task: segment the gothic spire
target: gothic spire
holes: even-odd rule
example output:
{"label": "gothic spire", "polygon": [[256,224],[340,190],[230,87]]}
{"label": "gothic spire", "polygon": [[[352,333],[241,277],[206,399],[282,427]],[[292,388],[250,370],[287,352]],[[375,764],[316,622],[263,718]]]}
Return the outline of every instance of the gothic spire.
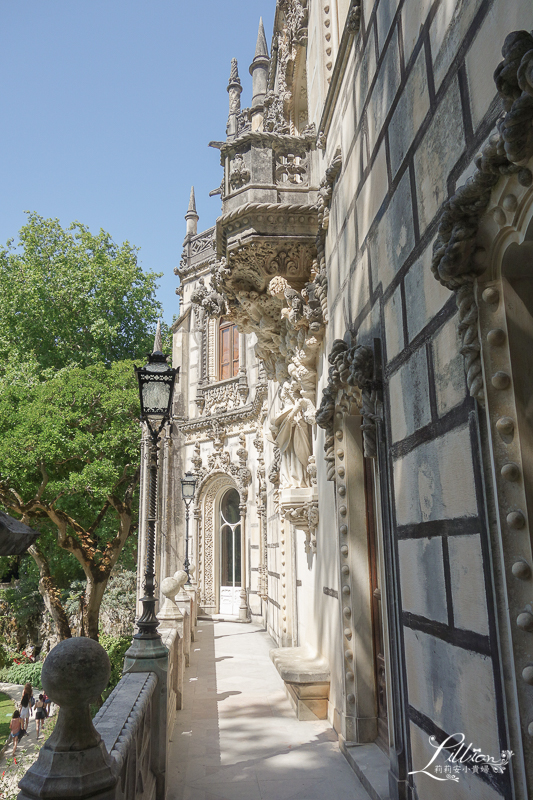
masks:
{"label": "gothic spire", "polygon": [[192,212],[196,214],[195,194],[194,190],[194,186],[191,186],[191,190],[190,195],[189,204],[188,208],[187,213]]}
{"label": "gothic spire", "polygon": [[158,319],[155,337],[153,349],[153,353],[162,353],[162,343],[161,330],[160,319]]}
{"label": "gothic spire", "polygon": [[194,187],[193,185],[191,188],[189,203],[187,212],[185,216],[186,224],[187,224],[186,231],[186,236],[193,236],[197,234],[197,225],[199,217],[196,210]]}
{"label": "gothic spire", "polygon": [[262,17],[260,19],[255,53],[255,57],[264,57],[269,58],[268,54],[268,50]]}
{"label": "gothic spire", "polygon": [[251,105],[252,123],[252,130],[262,130],[264,106],[263,106],[268,87],[268,76],[270,61],[268,54],[268,50],[262,18],[260,18],[255,55],[249,70],[252,77],[252,101]]}
{"label": "gothic spire", "polygon": [[237,60],[233,57],[231,64],[230,76],[227,90],[229,94],[229,112],[226,131],[228,137],[236,136],[237,131],[237,116],[240,111],[240,95],[242,91],[242,87],[238,72]]}

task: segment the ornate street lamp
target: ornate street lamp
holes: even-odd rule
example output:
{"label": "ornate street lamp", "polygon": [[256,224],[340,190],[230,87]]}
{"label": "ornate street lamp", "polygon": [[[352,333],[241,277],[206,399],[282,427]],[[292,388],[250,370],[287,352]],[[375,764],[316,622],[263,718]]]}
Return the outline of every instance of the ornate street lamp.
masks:
{"label": "ornate street lamp", "polygon": [[146,562],[144,584],[144,596],[141,600],[143,608],[142,614],[138,621],[138,630],[133,639],[152,640],[161,639],[157,629],[159,624],[155,612],[155,533],[157,517],[157,487],[159,436],[164,426],[170,418],[174,384],[179,371],[167,365],[167,357],[162,352],[162,346],[160,324],[158,320],[153,352],[148,355],[148,363],[143,367],[134,367],[139,385],[141,412],[141,420],[146,424],[150,437],[148,510],[147,521]]}
{"label": "ornate street lamp", "polygon": [[190,585],[190,577],[189,572],[190,564],[188,554],[189,528],[189,511],[190,505],[194,497],[196,485],[196,477],[191,472],[187,472],[183,478],[181,478],[182,492],[182,499],[184,500],[186,507],[186,525],[185,548],[185,554],[184,569],[187,574],[187,585]]}

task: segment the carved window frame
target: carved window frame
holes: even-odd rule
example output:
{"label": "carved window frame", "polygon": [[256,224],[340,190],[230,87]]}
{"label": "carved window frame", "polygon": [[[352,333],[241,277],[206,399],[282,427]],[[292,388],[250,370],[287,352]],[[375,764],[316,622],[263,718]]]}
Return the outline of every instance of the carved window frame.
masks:
{"label": "carved window frame", "polygon": [[221,472],[216,472],[207,479],[201,488],[201,493],[198,500],[199,516],[198,545],[200,604],[203,609],[212,613],[218,613],[220,604],[219,531],[220,501],[224,494],[231,488],[238,490],[236,483],[229,474]]}
{"label": "carved window frame", "polygon": [[[476,240],[480,260],[486,269],[477,280],[474,289],[478,315],[478,329],[485,408],[482,430],[482,447],[492,482],[495,512],[492,537],[492,550],[496,565],[494,573],[497,601],[497,616],[500,630],[506,633],[499,638],[506,681],[515,683],[517,707],[508,702],[511,744],[518,752],[522,746],[519,742],[522,734],[527,771],[533,775],[533,755],[528,744],[533,728],[533,660],[532,653],[533,619],[532,596],[533,552],[531,531],[533,506],[531,495],[529,513],[526,487],[527,477],[533,469],[533,454],[528,453],[519,419],[515,392],[505,285],[507,265],[513,257],[511,247],[533,242],[533,186],[523,187],[516,173],[500,179],[493,190],[485,213],[481,219]],[[526,166],[533,170],[533,157]],[[533,262],[530,275],[533,282]]]}
{"label": "carved window frame", "polygon": [[[344,705],[340,719],[341,734],[346,740],[362,744],[374,742],[378,739],[377,695],[378,689],[374,667],[375,662],[372,599],[369,573],[368,581],[360,579],[360,570],[370,564],[370,547],[367,523],[367,500],[365,490],[365,457],[361,427],[363,419],[354,403],[350,408],[337,406],[334,419],[335,495],[337,534],[339,547],[339,576],[343,653],[343,673]],[[385,587],[383,540],[380,501],[380,481],[376,462],[373,458],[373,508],[381,587]],[[385,663],[389,665],[386,603],[383,595],[382,606],[382,617]],[[387,707],[392,708],[390,700],[387,696]],[[389,714],[389,739],[391,719]],[[386,690],[390,693],[390,682]]]}

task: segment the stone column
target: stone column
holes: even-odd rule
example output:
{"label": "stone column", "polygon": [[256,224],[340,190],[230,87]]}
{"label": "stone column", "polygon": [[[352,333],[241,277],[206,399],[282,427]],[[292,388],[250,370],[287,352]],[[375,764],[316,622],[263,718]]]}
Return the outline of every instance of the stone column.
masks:
{"label": "stone column", "polygon": [[239,619],[242,621],[248,621],[248,608],[247,604],[246,579],[246,530],[245,526],[246,518],[246,506],[241,504],[240,509],[241,541],[241,587],[240,596]]}

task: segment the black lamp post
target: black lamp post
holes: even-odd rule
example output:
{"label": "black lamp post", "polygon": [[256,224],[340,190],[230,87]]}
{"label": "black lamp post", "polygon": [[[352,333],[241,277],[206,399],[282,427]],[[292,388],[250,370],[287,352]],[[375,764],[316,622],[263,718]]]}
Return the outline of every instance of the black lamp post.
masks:
{"label": "black lamp post", "polygon": [[190,564],[188,554],[189,528],[189,511],[190,505],[194,497],[196,484],[196,477],[191,472],[187,472],[183,478],[181,478],[182,492],[182,499],[184,500],[186,507],[186,525],[185,548],[185,554],[184,569],[187,574],[187,585],[190,585],[190,579],[189,570]]}
{"label": "black lamp post", "polygon": [[137,623],[138,630],[133,639],[153,640],[161,638],[157,628],[159,624],[155,612],[155,532],[157,517],[157,481],[159,436],[164,426],[170,418],[174,384],[179,371],[167,365],[167,357],[162,352],[160,323],[158,322],[153,352],[148,355],[148,363],[143,367],[134,367],[139,385],[141,412],[141,420],[146,423],[150,436],[149,481],[145,575],[143,588],[145,593],[142,599],[143,612]]}

